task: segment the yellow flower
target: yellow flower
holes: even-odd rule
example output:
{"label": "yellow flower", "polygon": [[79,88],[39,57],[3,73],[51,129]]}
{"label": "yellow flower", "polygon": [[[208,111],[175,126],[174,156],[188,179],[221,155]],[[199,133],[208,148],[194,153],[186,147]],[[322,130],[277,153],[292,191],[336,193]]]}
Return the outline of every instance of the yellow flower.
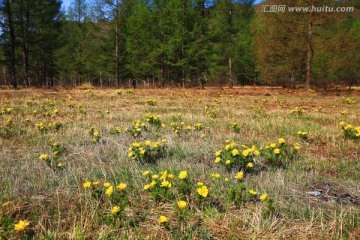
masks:
{"label": "yellow flower", "polygon": [[83,187],[86,188],[90,188],[92,183],[89,181],[85,181],[87,182],[83,183]]}
{"label": "yellow flower", "polygon": [[162,175],[160,179],[162,180],[166,180],[167,176],[168,176],[168,172],[166,170],[161,173]]}
{"label": "yellow flower", "polygon": [[8,202],[4,202],[2,205],[2,207],[6,207],[10,205],[12,202],[10,201],[6,201]]}
{"label": "yellow flower", "polygon": [[152,176],[153,181],[154,180],[158,179],[159,176],[155,174],[155,175]]}
{"label": "yellow flower", "polygon": [[232,151],[232,155],[235,156],[239,155],[239,150],[237,149],[233,149]]}
{"label": "yellow flower", "polygon": [[141,148],[139,148],[139,151],[140,155],[144,155],[145,153],[145,149]]}
{"label": "yellow flower", "polygon": [[201,187],[197,189],[197,193],[201,196],[205,198],[207,197],[208,193],[208,188],[204,185],[202,186]]}
{"label": "yellow flower", "polygon": [[58,163],[57,166],[59,168],[60,168],[64,165],[62,163]]}
{"label": "yellow flower", "polygon": [[147,170],[142,173],[144,177],[145,176],[148,176],[150,174],[150,170]]}
{"label": "yellow flower", "polygon": [[135,142],[131,144],[132,147],[139,148],[141,145],[141,143],[139,142]]}
{"label": "yellow flower", "polygon": [[252,195],[257,195],[257,192],[256,191],[251,189],[250,191],[249,189],[249,194]]}
{"label": "yellow flower", "polygon": [[122,183],[121,183],[115,187],[119,190],[123,190],[126,189],[127,185],[128,184]]}
{"label": "yellow flower", "polygon": [[220,178],[220,174],[218,173],[212,173],[211,176],[216,179]]}
{"label": "yellow flower", "polygon": [[159,219],[159,223],[164,223],[168,222],[168,218],[165,216],[160,216]]}
{"label": "yellow flower", "polygon": [[164,181],[161,183],[161,187],[167,188],[171,188],[172,184],[168,181]]}
{"label": "yellow flower", "polygon": [[279,148],[275,148],[274,151],[275,154],[280,154],[281,150]]}
{"label": "yellow flower", "polygon": [[228,165],[232,162],[230,160],[226,160],[225,164]]}
{"label": "yellow flower", "polygon": [[215,162],[215,163],[219,163],[221,160],[221,158],[220,157],[216,157]]}
{"label": "yellow flower", "polygon": [[249,149],[246,149],[242,151],[242,155],[245,157],[247,157],[248,156],[250,152]]}
{"label": "yellow flower", "polygon": [[188,174],[187,173],[186,171],[182,171],[180,172],[178,177],[181,179],[186,179]]}
{"label": "yellow flower", "polygon": [[268,194],[267,193],[263,193],[260,197],[261,202],[262,201],[266,201],[268,197]]}
{"label": "yellow flower", "polygon": [[119,211],[120,213],[120,207],[116,206],[115,206],[111,208],[111,214],[114,215],[116,215]]}
{"label": "yellow flower", "polygon": [[147,190],[152,186],[149,184],[145,184],[147,185],[144,185],[143,189],[146,190]]}
{"label": "yellow flower", "polygon": [[271,148],[275,148],[276,146],[276,144],[275,143],[271,143],[270,146]]}
{"label": "yellow flower", "polygon": [[278,141],[279,144],[282,144],[286,142],[284,138],[279,138]]}
{"label": "yellow flower", "polygon": [[294,145],[294,149],[297,150],[298,150],[302,147],[301,146],[299,143],[295,143]]}
{"label": "yellow flower", "polygon": [[149,184],[151,189],[153,187],[156,185],[156,181],[153,181]]}
{"label": "yellow flower", "polygon": [[344,121],[340,121],[339,125],[342,126],[346,124]]}
{"label": "yellow flower", "polygon": [[199,187],[203,186],[204,184],[202,182],[198,182],[197,185]]}
{"label": "yellow flower", "polygon": [[253,168],[253,163],[249,162],[246,166],[249,168]]}
{"label": "yellow flower", "polygon": [[168,174],[167,178],[170,179],[174,179],[175,177],[175,175],[173,174]]}
{"label": "yellow flower", "polygon": [[261,153],[257,150],[254,150],[253,154],[256,156],[257,156]]}
{"label": "yellow flower", "polygon": [[108,182],[106,182],[102,185],[106,188],[107,188],[111,186],[112,185]]}
{"label": "yellow flower", "polygon": [[187,205],[186,201],[183,201],[181,200],[177,202],[177,205],[180,210],[181,210],[185,209]]}
{"label": "yellow flower", "polygon": [[224,177],[224,181],[227,182],[230,180],[226,177],[225,179]]}
{"label": "yellow flower", "polygon": [[113,186],[110,186],[106,189],[105,194],[110,197],[113,193],[114,191],[114,190]]}
{"label": "yellow flower", "polygon": [[343,128],[346,130],[353,128],[354,127],[350,124],[348,124]]}
{"label": "yellow flower", "polygon": [[235,176],[235,179],[243,179],[244,175],[243,171],[238,172]]}
{"label": "yellow flower", "polygon": [[129,151],[128,156],[128,157],[132,157],[133,156],[133,152],[131,151]]}
{"label": "yellow flower", "polygon": [[48,154],[42,154],[39,156],[39,160],[44,160],[45,161],[49,159]]}
{"label": "yellow flower", "polygon": [[151,145],[151,141],[147,140],[146,139],[145,144],[146,146],[150,146]]}
{"label": "yellow flower", "polygon": [[216,152],[215,155],[217,157],[219,157],[221,155],[222,151],[223,150],[220,150]]}
{"label": "yellow flower", "polygon": [[100,181],[95,181],[92,183],[94,186],[98,186],[100,183]]}
{"label": "yellow flower", "polygon": [[26,229],[30,224],[30,222],[26,220],[20,220],[19,222],[15,224],[14,229],[16,231],[22,231]]}

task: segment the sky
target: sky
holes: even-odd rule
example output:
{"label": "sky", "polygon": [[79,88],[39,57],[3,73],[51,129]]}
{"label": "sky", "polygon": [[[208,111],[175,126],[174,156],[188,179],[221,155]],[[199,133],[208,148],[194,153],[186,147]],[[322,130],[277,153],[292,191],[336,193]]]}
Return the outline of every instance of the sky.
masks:
{"label": "sky", "polygon": [[63,0],[63,6],[68,7],[70,4],[71,0]]}
{"label": "sky", "polygon": [[[70,2],[73,0],[63,0],[63,5],[66,9],[70,4]],[[258,3],[264,1],[262,0],[255,0],[255,3]]]}

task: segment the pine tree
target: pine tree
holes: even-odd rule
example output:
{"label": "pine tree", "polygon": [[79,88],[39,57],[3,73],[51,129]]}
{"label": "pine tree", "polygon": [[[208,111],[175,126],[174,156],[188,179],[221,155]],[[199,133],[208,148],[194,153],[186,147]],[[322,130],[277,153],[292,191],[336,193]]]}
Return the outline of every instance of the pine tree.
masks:
{"label": "pine tree", "polygon": [[16,90],[18,83],[17,79],[16,56],[16,49],[17,45],[15,35],[16,25],[15,27],[14,10],[15,6],[13,2],[9,0],[1,1],[0,11],[1,19],[1,27],[2,31],[1,38],[2,48],[3,46],[6,61],[10,64],[11,78],[12,85]]}

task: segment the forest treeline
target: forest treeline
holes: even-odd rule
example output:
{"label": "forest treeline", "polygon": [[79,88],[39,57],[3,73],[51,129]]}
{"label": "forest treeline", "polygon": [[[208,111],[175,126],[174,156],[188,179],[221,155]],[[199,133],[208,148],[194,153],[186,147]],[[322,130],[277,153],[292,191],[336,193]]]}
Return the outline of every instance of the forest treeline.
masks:
{"label": "forest treeline", "polygon": [[[233,85],[258,84],[289,86],[299,84],[309,87],[314,85],[327,88],[332,84],[342,83],[352,85],[360,83],[360,1],[310,0],[268,0],[256,5],[252,0],[73,0],[70,6],[64,9],[60,0],[1,0],[0,9],[0,57],[1,63],[0,84],[19,86],[46,86],[63,85],[76,86],[86,83],[101,86],[122,86],[134,84],[163,86],[167,85],[187,87],[192,86],[203,86],[207,84]],[[275,12],[263,11],[271,5],[302,6],[354,6],[354,11],[342,13],[316,12]]]}

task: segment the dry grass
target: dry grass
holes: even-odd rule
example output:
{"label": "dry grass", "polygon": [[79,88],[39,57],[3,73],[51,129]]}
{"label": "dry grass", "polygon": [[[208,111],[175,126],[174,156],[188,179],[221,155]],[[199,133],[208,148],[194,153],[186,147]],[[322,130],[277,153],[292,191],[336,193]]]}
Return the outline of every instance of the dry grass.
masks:
{"label": "dry grass", "polygon": [[[13,107],[12,113],[0,115],[0,128],[5,130],[7,117],[12,117],[14,131],[8,133],[0,132],[0,204],[11,201],[10,206],[0,207],[0,239],[19,239],[23,234],[13,231],[13,223],[21,219],[29,219],[36,238],[43,239],[359,239],[360,213],[360,141],[345,139],[338,124],[341,119],[359,127],[360,103],[351,105],[344,103],[342,96],[267,88],[247,88],[194,90],[159,89],[115,90],[92,89],[58,90],[33,89],[23,90],[0,90],[0,108]],[[257,173],[246,177],[246,184],[261,192],[267,192],[275,201],[276,213],[267,218],[263,216],[267,207],[261,202],[247,202],[240,210],[226,199],[227,185],[221,180],[214,181],[209,174],[217,171],[222,177],[231,176],[223,167],[214,164],[214,152],[222,148],[226,139],[232,139],[241,144],[263,146],[270,141],[276,141],[280,136],[292,143],[301,142],[300,158],[285,168],[274,168],[268,167]],[[188,199],[189,213],[185,220],[180,221],[174,208],[176,200],[163,203],[154,202],[142,186],[147,183],[141,173],[148,169],[158,172],[168,169],[174,171],[187,170],[193,181],[202,181],[209,185],[211,198],[216,203],[202,207],[193,199]],[[138,140],[125,131],[137,118],[145,122],[145,114],[150,112],[158,115],[167,126],[157,130],[153,128],[139,140],[167,138],[168,154],[156,164],[151,165],[134,162],[126,156],[131,143]],[[106,224],[106,215],[109,206],[91,197],[81,185],[87,180],[108,181],[112,183],[127,182],[130,205],[126,209],[126,219],[114,224]],[[37,158],[43,153],[51,153],[50,141],[55,141],[66,147],[66,153],[60,157],[64,167],[62,171],[54,171]],[[208,128],[201,131],[178,135],[171,131],[172,112],[181,113],[186,126],[199,122]],[[41,121],[62,123],[63,127],[56,131],[40,132],[33,125]],[[93,125],[101,133],[100,143],[92,143],[88,131]],[[204,111],[206,103],[217,111],[217,117],[211,118]],[[298,106],[303,107],[306,111],[303,115],[297,116],[290,114],[290,110]],[[169,216],[169,225],[168,229],[157,222],[160,215]],[[309,137],[308,142],[302,142],[297,135],[297,131],[308,131]],[[235,121],[240,127],[240,133],[233,133],[229,127]],[[308,191],[323,190],[321,197],[311,197]],[[354,91],[350,97],[360,102],[359,93]],[[113,127],[121,128],[120,134],[110,134]],[[158,102],[154,107],[146,103],[150,98]],[[342,109],[348,111],[346,116],[341,114]],[[60,114],[52,114],[56,108]],[[198,137],[201,133],[205,134],[204,138]]]}

